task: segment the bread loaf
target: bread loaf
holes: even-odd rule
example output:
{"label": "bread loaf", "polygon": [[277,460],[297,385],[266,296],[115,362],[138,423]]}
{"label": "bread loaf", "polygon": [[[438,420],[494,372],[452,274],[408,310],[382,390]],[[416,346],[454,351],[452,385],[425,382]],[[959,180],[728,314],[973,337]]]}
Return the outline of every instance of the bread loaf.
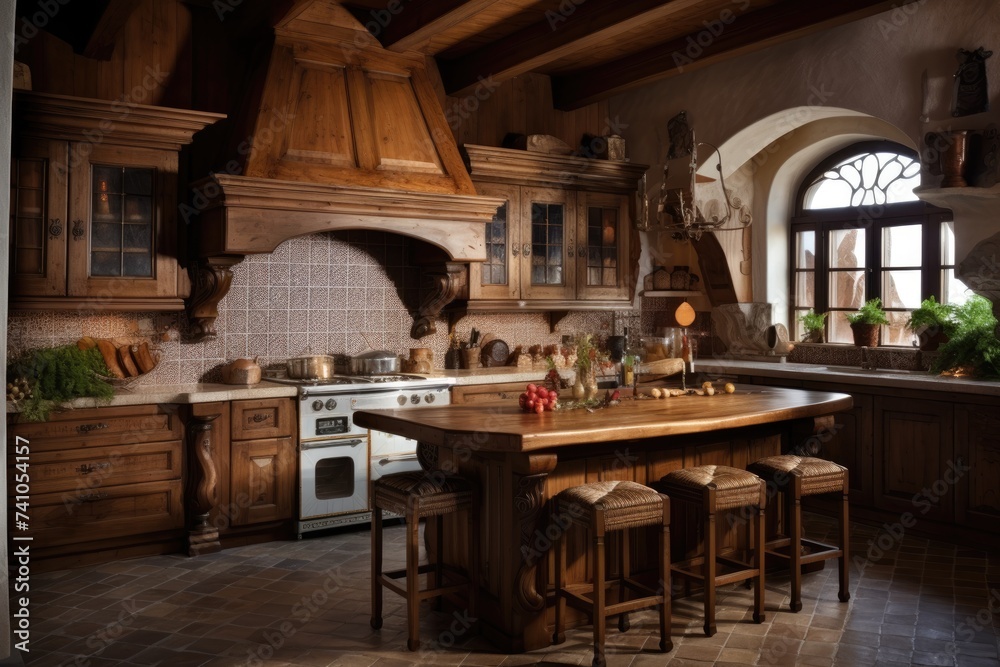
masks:
{"label": "bread loaf", "polygon": [[140,372],[133,358],[130,347],[128,344],[118,347],[118,358],[122,369],[127,377],[136,377],[140,375]]}
{"label": "bread loaf", "polygon": [[157,361],[152,355],[146,342],[142,342],[133,352],[133,357],[141,373],[147,373],[153,370],[156,366]]}
{"label": "bread loaf", "polygon": [[118,358],[117,349],[114,344],[107,340],[103,339],[97,339],[96,344],[103,357],[112,377],[121,379],[126,376],[119,363]]}

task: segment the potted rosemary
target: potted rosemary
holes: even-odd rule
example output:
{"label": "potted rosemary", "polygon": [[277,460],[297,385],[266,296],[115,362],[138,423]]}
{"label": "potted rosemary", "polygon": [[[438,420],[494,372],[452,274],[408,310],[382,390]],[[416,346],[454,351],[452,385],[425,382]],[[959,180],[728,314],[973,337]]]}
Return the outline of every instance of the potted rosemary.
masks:
{"label": "potted rosemary", "polygon": [[803,325],[805,331],[802,338],[802,342],[811,343],[823,343],[825,340],[825,321],[828,313],[815,313],[812,309],[798,318]]}
{"label": "potted rosemary", "polygon": [[881,299],[877,297],[866,302],[854,313],[850,313],[846,316],[852,330],[855,346],[877,347],[879,342],[880,326],[889,324],[889,320],[881,306]]}

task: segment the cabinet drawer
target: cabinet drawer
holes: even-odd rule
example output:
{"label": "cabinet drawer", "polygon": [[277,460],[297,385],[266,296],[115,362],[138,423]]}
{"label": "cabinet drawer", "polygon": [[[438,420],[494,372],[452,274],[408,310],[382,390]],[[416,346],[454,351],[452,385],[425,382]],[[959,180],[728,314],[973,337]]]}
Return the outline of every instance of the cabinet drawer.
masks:
{"label": "cabinet drawer", "polygon": [[285,398],[271,399],[233,401],[231,409],[231,439],[236,440],[285,437],[293,435],[292,421],[294,413],[292,400]]}
{"label": "cabinet drawer", "polygon": [[[122,446],[111,446],[37,453],[31,456],[30,463],[31,491],[37,494],[60,492],[84,493],[94,488],[181,478],[182,464],[182,442],[178,440],[169,442]],[[13,475],[13,461],[9,467],[11,480]],[[9,484],[8,489],[13,490],[13,485]]]}
{"label": "cabinet drawer", "polygon": [[[51,493],[32,496],[30,511],[30,530],[22,532],[11,529],[14,535],[31,535],[34,539],[33,546],[44,547],[129,536],[183,528],[184,522],[182,507],[182,484],[179,479],[92,489],[78,493]],[[15,515],[10,512],[10,526],[15,527]]]}
{"label": "cabinet drawer", "polygon": [[176,411],[168,411],[159,405],[119,407],[69,411],[55,414],[50,421],[35,423],[11,423],[8,431],[9,451],[13,451],[11,445],[15,436],[20,436],[29,440],[32,454],[42,451],[64,450],[109,445],[122,445],[182,439],[183,427]]}

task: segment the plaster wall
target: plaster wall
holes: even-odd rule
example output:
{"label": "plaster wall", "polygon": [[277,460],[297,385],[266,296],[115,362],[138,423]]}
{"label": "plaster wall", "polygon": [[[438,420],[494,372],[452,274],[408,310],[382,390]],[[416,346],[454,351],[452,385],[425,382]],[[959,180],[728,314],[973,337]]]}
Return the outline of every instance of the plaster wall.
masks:
{"label": "plaster wall", "polygon": [[[1000,45],[995,41],[1000,22],[1000,4],[992,0],[919,0],[913,4],[723,62],[699,68],[696,61],[682,74],[612,98],[611,112],[629,123],[623,130],[631,160],[650,164],[650,192],[654,190],[669,141],[666,121],[684,109],[698,139],[721,146],[727,177],[764,152],[766,163],[754,169],[753,298],[773,302],[787,303],[787,256],[775,257],[771,234],[785,234],[792,190],[821,157],[853,141],[869,138],[889,138],[919,148],[927,131],[954,129],[980,129],[1000,118]],[[999,51],[987,61],[993,111],[961,118],[950,117],[957,49],[981,47]],[[1000,218],[978,222],[975,233],[982,238],[1000,230]],[[927,94],[921,80],[927,71]],[[727,29],[738,27],[739,15]],[[785,313],[779,304],[774,314]],[[808,132],[797,131],[812,124]]]}

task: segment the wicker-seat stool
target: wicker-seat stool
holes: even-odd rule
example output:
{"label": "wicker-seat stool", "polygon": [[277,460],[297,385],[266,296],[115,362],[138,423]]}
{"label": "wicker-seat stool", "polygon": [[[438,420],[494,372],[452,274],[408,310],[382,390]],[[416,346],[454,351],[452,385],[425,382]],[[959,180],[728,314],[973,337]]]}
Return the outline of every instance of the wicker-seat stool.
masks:
{"label": "wicker-seat stool", "polygon": [[[764,532],[766,497],[766,488],[762,479],[744,470],[726,466],[706,465],[677,470],[668,474],[652,486],[676,501],[688,502],[701,508],[704,518],[704,546],[702,556],[672,564],[671,571],[686,578],[703,581],[704,589],[704,632],[708,637],[716,634],[715,610],[717,586],[748,580],[755,580],[754,622],[760,623],[765,620],[764,606],[765,584],[764,549]],[[748,563],[718,555],[716,531],[716,512],[752,507],[757,515],[752,518],[753,531],[748,530]],[[732,571],[719,573],[720,565]],[[749,544],[753,532],[753,549]]]}
{"label": "wicker-seat stool", "polygon": [[[592,615],[594,650],[593,667],[605,666],[605,630],[607,617],[619,615],[619,631],[629,630],[628,612],[658,607],[660,616],[660,651],[669,652],[673,646],[670,636],[670,538],[669,533],[670,499],[641,484],[627,481],[608,481],[581,485],[564,490],[552,502],[552,516],[588,529],[593,539],[590,556],[593,567],[593,583],[564,585],[566,565],[566,536],[560,536],[556,543],[555,584],[556,604],[553,643],[560,644],[565,641],[565,607],[567,603]],[[656,591],[630,578],[629,529],[662,525],[658,542],[661,583]],[[617,581],[607,582],[605,574],[605,535],[613,531],[621,531],[621,567]],[[608,587],[615,602],[607,605]]]}
{"label": "wicker-seat stool", "polygon": [[[771,487],[785,495],[785,536],[769,541],[766,546],[768,553],[788,560],[791,578],[790,609],[795,612],[801,611],[801,570],[803,565],[839,557],[839,599],[843,602],[849,601],[849,539],[848,504],[849,476],[848,469],[831,461],[818,458],[793,455],[780,455],[761,459],[748,466],[748,470],[762,478]],[[839,545],[835,546],[803,539],[801,497],[830,493],[842,494],[839,516]],[[809,551],[803,556],[803,548]]]}
{"label": "wicker-seat stool", "polygon": [[[372,607],[371,626],[376,629],[382,628],[382,587],[387,588],[407,599],[408,632],[408,650],[419,650],[419,601],[464,590],[468,591],[469,615],[475,619],[478,593],[479,574],[478,570],[479,558],[478,548],[479,520],[478,494],[474,486],[462,478],[418,471],[386,475],[372,484],[372,525],[371,536],[372,566],[371,585]],[[446,565],[442,562],[443,540],[443,515],[465,510],[468,514],[468,550],[469,568],[465,571]],[[406,546],[406,569],[382,572],[382,510],[390,511],[405,517],[407,529]],[[426,517],[437,517],[437,547],[436,562],[419,567],[419,520]],[[419,575],[433,573],[434,577],[426,589],[420,589]],[[406,578],[405,589],[396,580]]]}

